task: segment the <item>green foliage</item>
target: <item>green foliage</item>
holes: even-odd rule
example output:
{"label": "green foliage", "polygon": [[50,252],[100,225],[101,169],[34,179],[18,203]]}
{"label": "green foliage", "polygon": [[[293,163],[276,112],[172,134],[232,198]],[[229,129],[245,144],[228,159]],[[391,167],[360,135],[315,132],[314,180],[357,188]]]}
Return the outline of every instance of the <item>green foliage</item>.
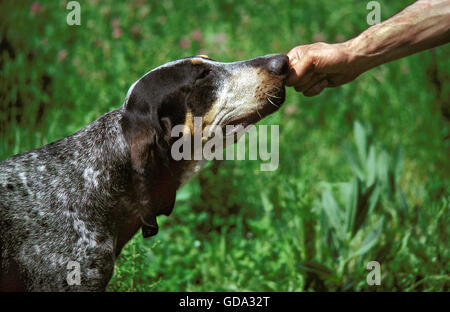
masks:
{"label": "green foliage", "polygon": [[[449,45],[375,68],[351,83],[336,89],[327,89],[319,97],[307,98],[289,89],[286,102],[279,112],[265,119],[262,124],[280,124],[280,163],[277,171],[260,172],[260,161],[214,161],[178,192],[175,209],[170,217],[159,217],[160,231],[156,237],[144,240],[139,233],[126,245],[117,263],[109,291],[330,291],[341,290],[448,291],[449,275],[450,168],[448,158],[450,154],[449,125],[440,114],[441,106],[449,105]],[[196,1],[81,1],[81,26],[66,26],[66,1],[8,1],[0,2],[0,160],[71,134],[106,112],[120,106],[130,85],[151,68],[171,60],[195,54],[204,54],[221,61],[234,61],[271,53],[286,52],[295,46],[319,40],[333,42],[349,39],[367,28],[365,2],[342,0],[248,1],[244,0]],[[380,286],[368,286],[366,264],[373,259],[381,264],[382,280]],[[388,18],[413,1],[380,1],[382,19]]]}

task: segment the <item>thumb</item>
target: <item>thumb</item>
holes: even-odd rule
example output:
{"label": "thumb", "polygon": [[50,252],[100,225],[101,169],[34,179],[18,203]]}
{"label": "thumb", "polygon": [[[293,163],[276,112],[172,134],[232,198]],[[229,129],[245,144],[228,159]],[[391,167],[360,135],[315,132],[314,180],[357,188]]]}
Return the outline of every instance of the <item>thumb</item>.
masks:
{"label": "thumb", "polygon": [[290,86],[295,85],[298,81],[303,76],[308,73],[313,69],[313,63],[310,58],[304,51],[303,47],[300,46],[295,48],[288,52],[287,56],[289,57],[290,72],[287,80],[286,85]]}

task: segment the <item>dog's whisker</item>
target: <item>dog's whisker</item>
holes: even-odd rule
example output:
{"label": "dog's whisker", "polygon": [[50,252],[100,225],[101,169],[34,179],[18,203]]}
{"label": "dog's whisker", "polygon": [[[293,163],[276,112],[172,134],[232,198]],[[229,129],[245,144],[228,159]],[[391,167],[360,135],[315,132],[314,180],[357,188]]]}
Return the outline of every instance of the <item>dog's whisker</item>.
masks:
{"label": "dog's whisker", "polygon": [[260,118],[263,119],[263,118],[259,112],[257,108],[257,112]]}
{"label": "dog's whisker", "polygon": [[273,95],[274,94],[271,94],[264,92],[267,96],[274,98],[282,99],[281,98],[281,97]]}
{"label": "dog's whisker", "polygon": [[267,98],[268,101],[274,106],[278,108],[280,108],[280,107],[272,102],[270,98]]}
{"label": "dog's whisker", "polygon": [[260,118],[261,119],[263,119],[261,115],[258,110],[258,104],[256,104],[256,111],[258,115]]}

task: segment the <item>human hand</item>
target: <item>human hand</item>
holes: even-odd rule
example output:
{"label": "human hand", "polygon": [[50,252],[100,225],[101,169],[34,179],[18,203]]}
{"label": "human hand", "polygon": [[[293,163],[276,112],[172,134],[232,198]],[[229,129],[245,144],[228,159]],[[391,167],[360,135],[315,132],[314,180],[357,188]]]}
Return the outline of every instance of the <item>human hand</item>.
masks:
{"label": "human hand", "polygon": [[298,46],[294,48],[287,54],[289,58],[291,70],[286,85],[294,87],[296,91],[301,92],[306,96],[311,96],[318,95],[325,87],[336,87],[351,81],[361,74],[365,69],[361,66],[352,63],[352,56],[347,43],[328,44],[320,42],[314,44]]}

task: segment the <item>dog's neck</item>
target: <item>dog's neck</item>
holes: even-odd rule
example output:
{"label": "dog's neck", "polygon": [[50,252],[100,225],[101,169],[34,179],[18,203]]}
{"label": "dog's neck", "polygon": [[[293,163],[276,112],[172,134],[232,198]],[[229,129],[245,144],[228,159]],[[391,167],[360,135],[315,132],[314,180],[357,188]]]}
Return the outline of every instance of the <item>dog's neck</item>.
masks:
{"label": "dog's neck", "polygon": [[[144,237],[151,236],[157,233],[156,216],[162,214],[169,215],[172,211],[175,199],[175,192],[180,185],[180,181],[185,167],[184,161],[180,162],[170,161],[165,165],[159,163],[153,171],[148,186],[145,190],[136,189],[132,177],[132,172],[130,146],[125,139],[120,122],[124,108],[120,108],[102,116],[72,136],[78,140],[90,142],[95,141],[96,146],[89,146],[81,152],[85,155],[82,159],[90,159],[82,167],[89,172],[94,172],[92,180],[85,183],[91,188],[88,193],[92,196],[102,196],[105,202],[111,203],[107,219],[114,220],[115,224],[111,224],[111,230],[115,240],[116,255],[122,248],[136,233],[142,226]],[[139,204],[136,192],[148,192],[152,200],[146,205]],[[102,183],[94,183],[98,175],[103,179]],[[98,168],[92,165],[101,161]],[[82,175],[86,178],[84,171]],[[95,133],[96,137],[91,136]]]}
{"label": "dog's neck", "polygon": [[[162,163],[157,169],[150,185],[145,191],[150,192],[157,203],[148,203],[161,207],[156,215],[150,208],[146,209],[139,205],[134,195],[135,191],[131,176],[131,162],[130,147],[125,138],[120,123],[124,109],[123,107],[102,116],[72,136],[76,141],[95,142],[95,145],[90,145],[79,151],[85,155],[79,159],[85,159],[86,163],[81,166],[84,171],[80,173],[85,179],[85,186],[90,188],[89,192],[90,196],[102,196],[105,200],[103,202],[113,203],[109,209],[109,219],[117,220],[117,224],[111,227],[114,233],[118,253],[125,243],[129,241],[143,225],[156,225],[156,216],[162,214],[169,215],[173,208],[176,190],[188,181],[190,177],[202,167],[205,161],[184,160],[178,161],[170,160],[165,168]],[[95,180],[102,178],[102,182]]]}

